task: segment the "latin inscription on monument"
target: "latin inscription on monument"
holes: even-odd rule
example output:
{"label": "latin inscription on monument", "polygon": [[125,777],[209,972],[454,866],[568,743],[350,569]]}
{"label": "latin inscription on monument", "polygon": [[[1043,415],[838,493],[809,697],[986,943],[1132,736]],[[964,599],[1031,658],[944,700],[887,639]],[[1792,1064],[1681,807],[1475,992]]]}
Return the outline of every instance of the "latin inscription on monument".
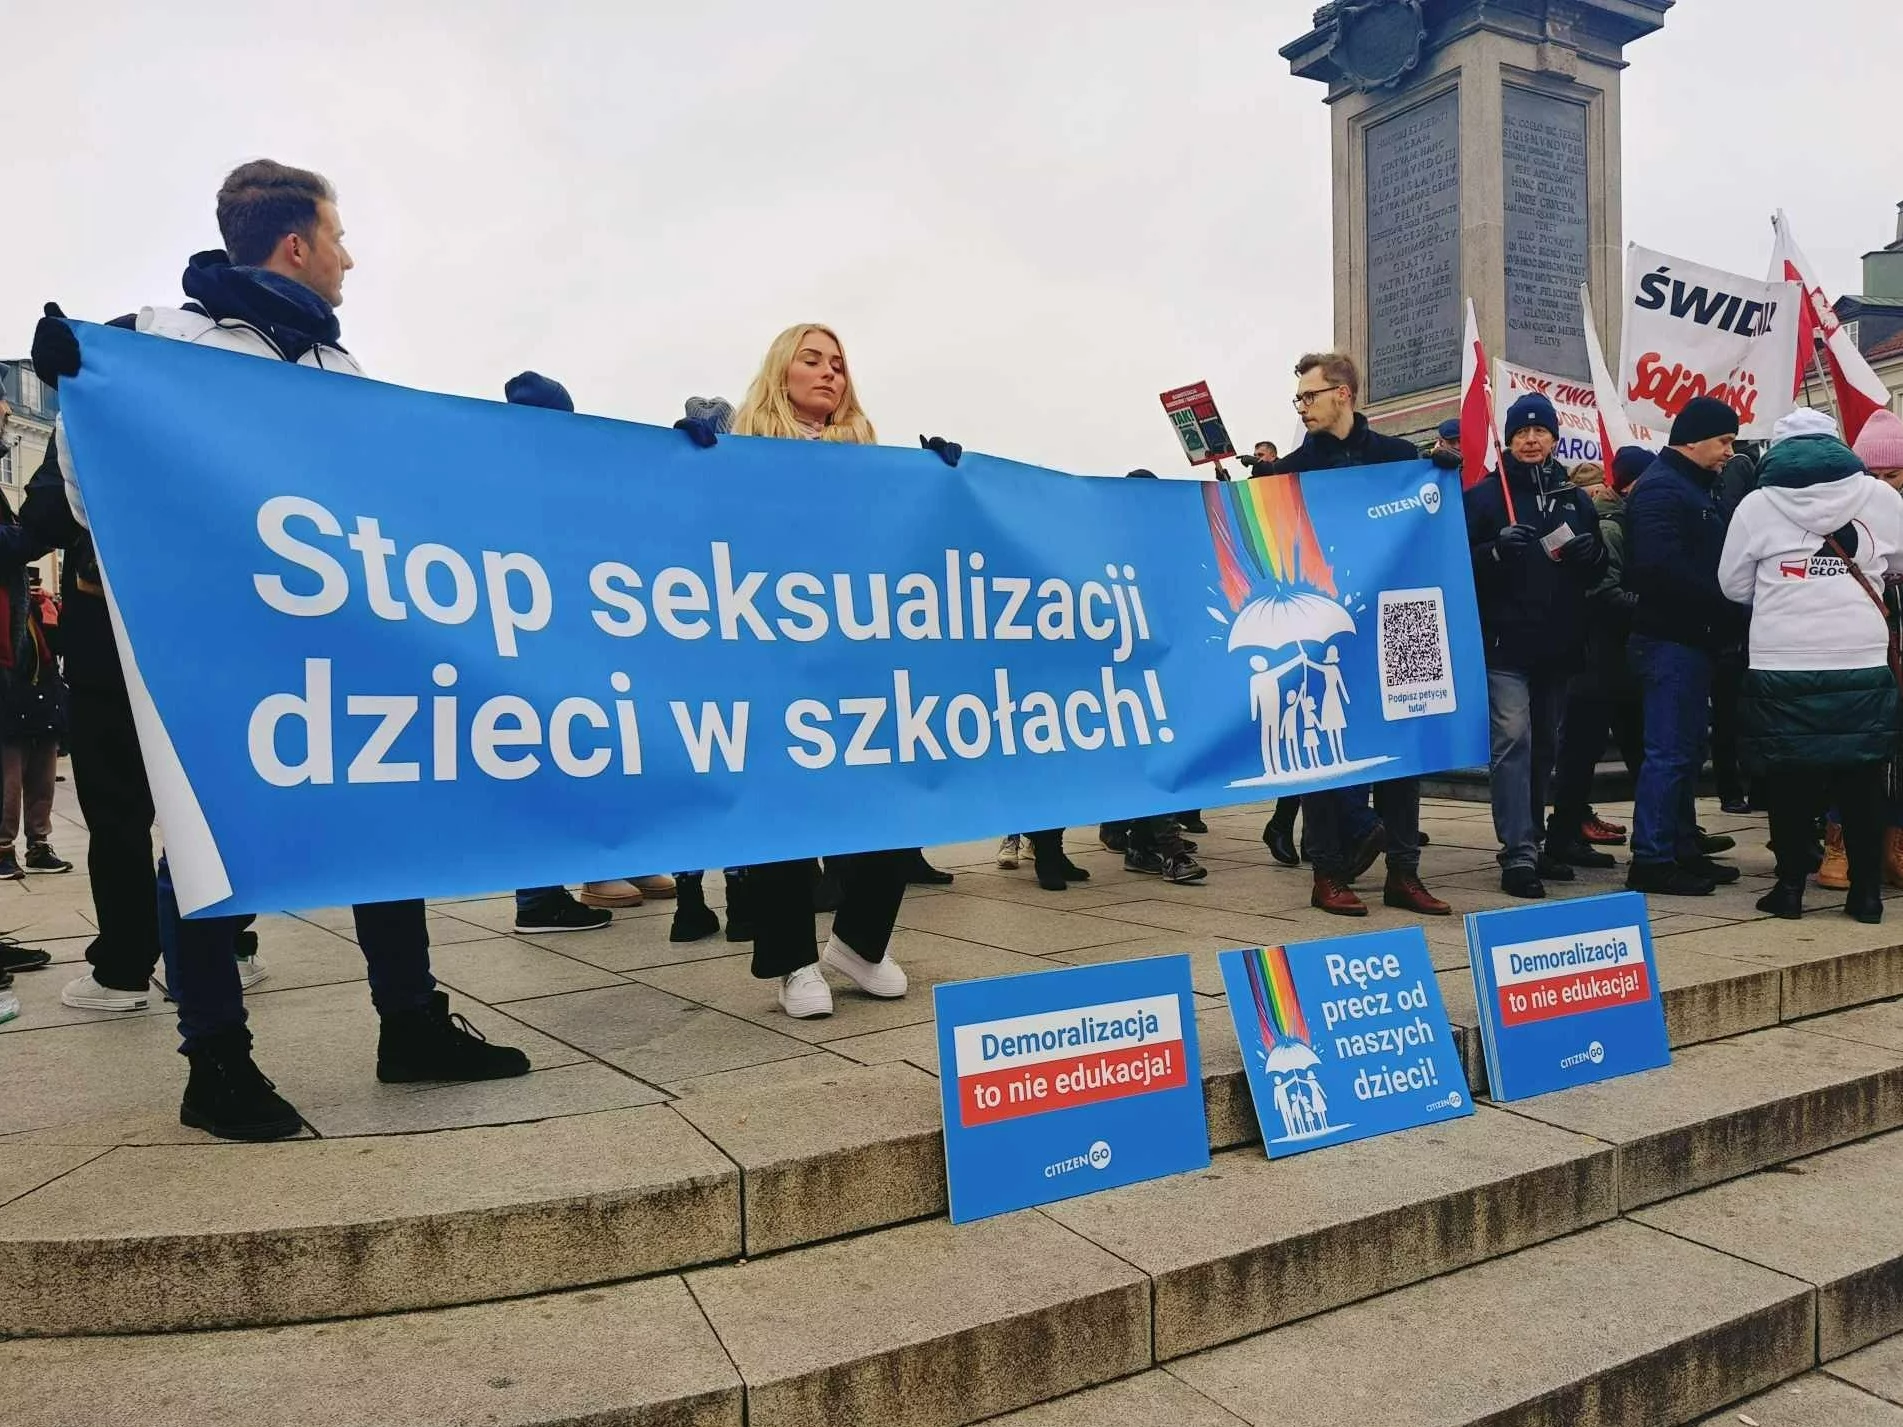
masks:
{"label": "latin inscription on monument", "polygon": [[1507,325],[1506,356],[1508,361],[1558,375],[1582,378],[1589,376],[1579,299],[1579,286],[1588,279],[1588,216],[1587,110],[1584,105],[1508,85],[1504,90],[1503,127],[1505,283]]}
{"label": "latin inscription on monument", "polygon": [[1365,134],[1369,343],[1367,358],[1367,399],[1371,402],[1458,383],[1461,368],[1460,205],[1458,93],[1451,92],[1369,127]]}

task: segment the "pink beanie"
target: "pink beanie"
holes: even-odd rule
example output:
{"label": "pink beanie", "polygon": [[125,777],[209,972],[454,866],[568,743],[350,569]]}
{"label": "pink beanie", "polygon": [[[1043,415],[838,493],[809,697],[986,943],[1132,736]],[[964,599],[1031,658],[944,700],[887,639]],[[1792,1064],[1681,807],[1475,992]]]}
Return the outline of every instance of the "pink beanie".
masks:
{"label": "pink beanie", "polygon": [[1891,411],[1879,410],[1866,420],[1853,447],[1855,454],[1869,471],[1903,469],[1903,420]]}

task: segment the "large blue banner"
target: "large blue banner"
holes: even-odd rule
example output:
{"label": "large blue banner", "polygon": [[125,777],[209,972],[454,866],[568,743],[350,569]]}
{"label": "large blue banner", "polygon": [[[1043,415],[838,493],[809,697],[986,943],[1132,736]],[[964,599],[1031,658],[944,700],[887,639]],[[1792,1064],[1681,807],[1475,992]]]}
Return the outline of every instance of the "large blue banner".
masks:
{"label": "large blue banner", "polygon": [[432,895],[950,840],[1255,799],[1485,762],[1486,690],[1457,479],[1422,462],[1233,484],[1081,479],[974,453],[952,470],[927,451],[728,437],[702,451],[672,430],[428,393],[83,325],[84,371],[62,385],[70,450],[131,660],[140,730],[183,905],[231,912]]}

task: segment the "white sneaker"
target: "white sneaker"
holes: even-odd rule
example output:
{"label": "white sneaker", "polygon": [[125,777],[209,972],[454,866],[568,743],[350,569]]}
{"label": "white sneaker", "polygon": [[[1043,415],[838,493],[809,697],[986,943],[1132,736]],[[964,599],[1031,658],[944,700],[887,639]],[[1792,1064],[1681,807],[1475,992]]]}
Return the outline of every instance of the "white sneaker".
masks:
{"label": "white sneaker", "polygon": [[1020,867],[1021,855],[1021,835],[1013,834],[1004,837],[1001,841],[996,859],[996,866],[1002,870],[1015,870]]}
{"label": "white sneaker", "polygon": [[262,981],[269,975],[269,971],[259,955],[255,954],[248,956],[237,956],[235,960],[239,973],[242,988],[248,990]]}
{"label": "white sneaker", "polygon": [[844,974],[869,995],[883,999],[894,999],[905,996],[909,983],[904,972],[890,956],[876,962],[867,961],[834,935],[830,936],[821,954],[821,962]]}
{"label": "white sneaker", "polygon": [[17,997],[11,990],[0,990],[0,1025],[19,1016],[21,1007]]}
{"label": "white sneaker", "polygon": [[782,978],[778,996],[780,1006],[785,1013],[796,1019],[809,1019],[832,1015],[834,1007],[830,988],[818,966],[809,964]]}
{"label": "white sneaker", "polygon": [[149,1003],[149,991],[128,991],[103,987],[89,973],[66,984],[61,993],[61,1003],[70,1008],[119,1012],[127,1012],[145,1009]]}
{"label": "white sneaker", "polygon": [[584,905],[597,908],[627,908],[639,906],[644,900],[643,890],[628,878],[585,883],[577,899]]}

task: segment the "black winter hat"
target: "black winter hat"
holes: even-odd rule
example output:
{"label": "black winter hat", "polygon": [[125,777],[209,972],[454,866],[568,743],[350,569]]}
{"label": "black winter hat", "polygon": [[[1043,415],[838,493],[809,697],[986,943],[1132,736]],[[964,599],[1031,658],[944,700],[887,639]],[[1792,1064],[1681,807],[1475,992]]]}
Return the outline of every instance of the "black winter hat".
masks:
{"label": "black winter hat", "polygon": [[1668,438],[1671,446],[1686,446],[1725,435],[1735,436],[1740,431],[1740,418],[1734,409],[1722,401],[1710,396],[1698,396],[1689,401],[1674,420]]}
{"label": "black winter hat", "polygon": [[1528,392],[1511,404],[1506,417],[1505,434],[1509,440],[1520,431],[1528,427],[1538,427],[1546,430],[1557,439],[1559,432],[1559,422],[1553,403],[1541,392]]}

